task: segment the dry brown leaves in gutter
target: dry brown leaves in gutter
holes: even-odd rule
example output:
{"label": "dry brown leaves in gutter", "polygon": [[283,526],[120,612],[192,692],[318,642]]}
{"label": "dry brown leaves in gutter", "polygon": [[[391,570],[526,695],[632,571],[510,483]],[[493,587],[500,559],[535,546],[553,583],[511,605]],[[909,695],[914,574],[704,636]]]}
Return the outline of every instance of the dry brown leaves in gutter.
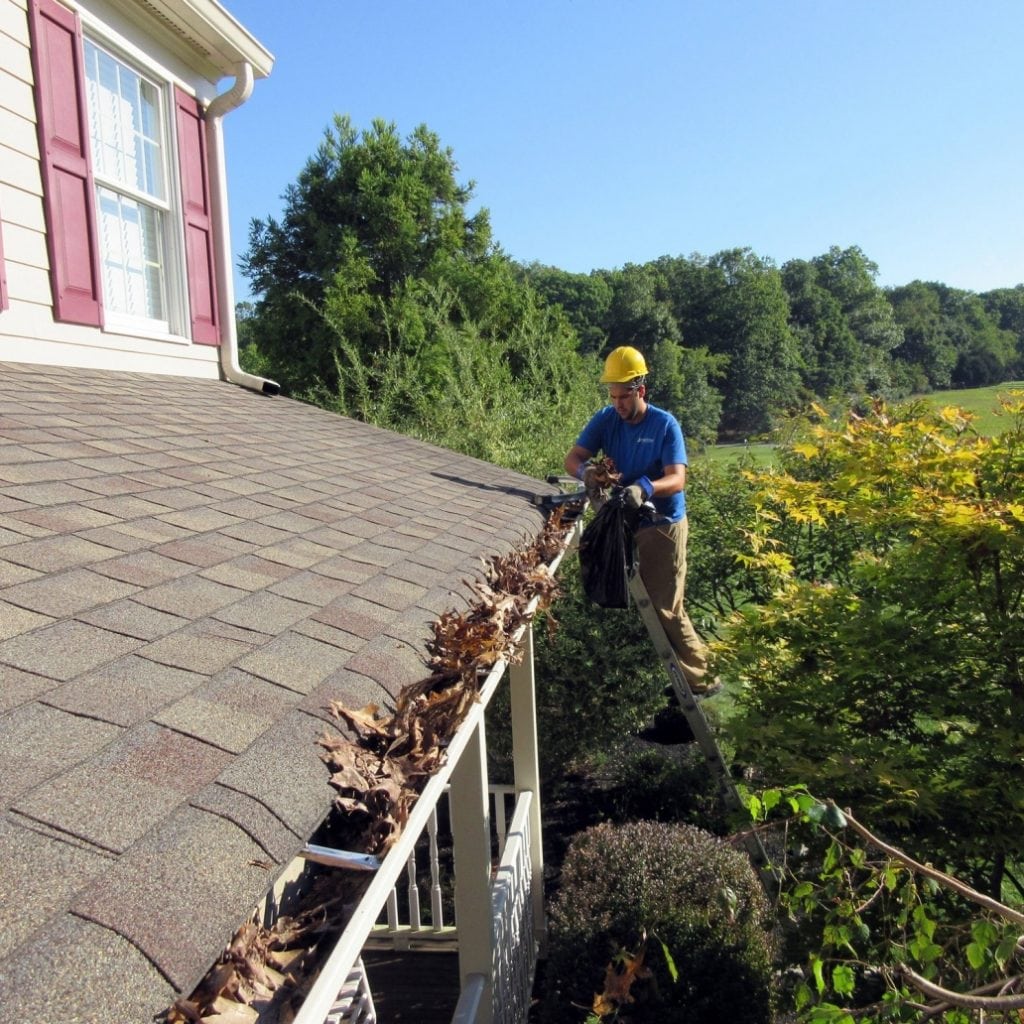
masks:
{"label": "dry brown leaves in gutter", "polygon": [[[253,1024],[273,1001],[277,1006],[276,1018],[281,1024],[293,1018],[292,1002],[310,976],[310,966],[321,956],[316,944],[322,934],[337,934],[337,927],[329,924],[343,899],[315,900],[311,908],[293,916],[281,916],[269,929],[252,919],[238,929],[222,956],[189,998],[179,998],[164,1016],[165,1024]],[[281,999],[285,993],[294,998]]]}
{"label": "dry brown leaves in gutter", "polygon": [[[325,749],[322,758],[332,770],[331,783],[338,791],[334,806],[363,823],[364,852],[383,853],[398,839],[419,790],[442,762],[448,742],[479,694],[479,683],[500,659],[515,659],[514,636],[527,619],[526,609],[536,596],[539,610],[548,608],[559,588],[547,566],[563,549],[569,525],[564,524],[561,509],[556,509],[538,539],[526,549],[488,560],[486,582],[468,582],[478,599],[466,613],[447,612],[434,624],[434,638],[429,644],[431,675],[401,691],[394,716],[382,715],[374,704],[354,712],[333,701],[330,711],[353,729],[360,740],[358,745],[338,734],[325,734],[317,741]],[[272,1001],[279,1001],[278,1020],[290,1020],[292,1001],[311,980],[310,968],[318,956],[317,941],[324,932],[337,933],[337,906],[345,897],[314,900],[314,907],[294,917],[280,917],[270,929],[250,920],[237,931],[224,954],[188,999],[180,997],[165,1014],[165,1024],[253,1024]],[[280,995],[290,989],[289,998],[282,1001]]]}
{"label": "dry brown leaves in gutter", "polygon": [[501,659],[514,664],[520,657],[516,649],[517,632],[526,623],[528,606],[537,598],[537,610],[548,609],[559,588],[547,565],[563,549],[568,526],[564,524],[561,509],[556,509],[539,538],[527,548],[491,558],[486,564],[486,582],[466,581],[477,598],[467,612],[446,611],[435,623],[429,647],[431,675],[402,689],[391,716],[372,703],[356,711],[332,701],[329,711],[357,734],[358,744],[338,734],[324,734],[318,741],[325,751],[321,756],[332,772],[330,783],[338,790],[334,806],[362,824],[363,851],[383,855],[399,838],[419,790],[443,763],[449,741],[479,695],[479,684]]}

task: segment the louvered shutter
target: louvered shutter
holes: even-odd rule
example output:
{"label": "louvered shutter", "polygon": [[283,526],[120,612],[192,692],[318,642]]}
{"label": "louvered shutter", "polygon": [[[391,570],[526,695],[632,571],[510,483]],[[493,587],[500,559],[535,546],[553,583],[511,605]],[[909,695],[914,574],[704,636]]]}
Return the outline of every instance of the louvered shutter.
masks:
{"label": "louvered shutter", "polygon": [[88,130],[85,110],[81,31],[77,15],[54,0],[30,0],[29,9],[37,116],[54,315],[57,320],[88,325],[100,325],[103,319],[95,209],[95,193],[89,161]]}
{"label": "louvered shutter", "polygon": [[193,343],[220,345],[220,336],[215,272],[216,268],[204,123],[198,101],[176,88],[176,117],[186,248],[186,261],[192,334]]}

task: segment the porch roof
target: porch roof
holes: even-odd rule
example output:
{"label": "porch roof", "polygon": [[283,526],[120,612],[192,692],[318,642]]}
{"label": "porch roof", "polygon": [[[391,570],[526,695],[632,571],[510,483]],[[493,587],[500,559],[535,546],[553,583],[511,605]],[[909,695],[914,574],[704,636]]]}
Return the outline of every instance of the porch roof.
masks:
{"label": "porch roof", "polygon": [[0,363],[0,893],[0,1022],[146,1020],[196,984],[237,927],[325,816],[333,796],[316,744],[331,700],[389,705],[402,686],[423,677],[432,622],[442,611],[467,608],[473,596],[465,581],[482,576],[482,559],[527,544],[542,530],[543,518],[529,497],[546,486],[516,473],[283,398],[269,398],[217,381]]}

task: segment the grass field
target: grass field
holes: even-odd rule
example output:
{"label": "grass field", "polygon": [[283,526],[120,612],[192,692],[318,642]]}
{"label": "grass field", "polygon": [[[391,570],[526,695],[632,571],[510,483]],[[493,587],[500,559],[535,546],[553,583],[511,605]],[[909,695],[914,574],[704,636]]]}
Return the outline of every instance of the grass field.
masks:
{"label": "grass field", "polygon": [[938,407],[955,406],[975,414],[978,418],[974,423],[975,428],[981,435],[989,435],[999,433],[1006,419],[1000,415],[999,396],[1006,395],[1012,390],[1024,390],[1024,381],[1016,381],[983,388],[943,391],[913,397],[918,398]]}
{"label": "grass field", "polygon": [[750,462],[755,466],[768,465],[774,458],[775,444],[756,442],[744,444],[724,444],[708,447],[695,457],[696,461],[706,460],[721,463],[736,461]]}
{"label": "grass field", "polygon": [[[999,432],[1006,420],[1000,415],[999,396],[1006,395],[1012,390],[1024,390],[1024,380],[980,388],[942,391],[912,396],[910,400],[922,400],[936,407],[956,406],[975,415],[974,427],[981,435],[991,435]],[[769,442],[758,442],[746,444],[726,444],[710,447],[696,456],[695,462],[705,459],[717,462],[727,462],[750,459],[756,465],[766,465],[772,461],[775,445]]]}

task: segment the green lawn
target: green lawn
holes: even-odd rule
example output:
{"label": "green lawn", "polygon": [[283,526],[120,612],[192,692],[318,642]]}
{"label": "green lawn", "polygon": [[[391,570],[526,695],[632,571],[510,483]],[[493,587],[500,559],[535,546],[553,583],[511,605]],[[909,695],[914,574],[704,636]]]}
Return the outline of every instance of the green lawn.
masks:
{"label": "green lawn", "polygon": [[775,445],[770,443],[737,443],[716,445],[705,449],[695,456],[696,461],[706,460],[718,463],[741,461],[745,463],[749,461],[754,468],[769,464],[772,461]]}
{"label": "green lawn", "polygon": [[992,435],[1000,432],[1006,420],[1000,415],[999,396],[1006,395],[1012,390],[1024,390],[1024,381],[1018,381],[982,388],[942,391],[913,397],[927,402],[938,407],[955,406],[975,414],[978,418],[974,423],[975,428],[981,435]]}

